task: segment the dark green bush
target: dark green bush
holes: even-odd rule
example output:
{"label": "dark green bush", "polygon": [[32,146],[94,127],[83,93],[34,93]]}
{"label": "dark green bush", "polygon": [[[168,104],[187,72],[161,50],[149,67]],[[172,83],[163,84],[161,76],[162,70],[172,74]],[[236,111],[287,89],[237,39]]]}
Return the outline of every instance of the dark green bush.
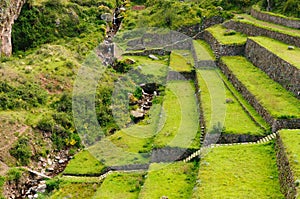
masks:
{"label": "dark green bush", "polygon": [[32,155],[32,152],[30,147],[29,144],[28,138],[22,137],[20,138],[19,138],[16,144],[9,150],[10,154],[18,160],[21,165],[27,165],[29,162]]}

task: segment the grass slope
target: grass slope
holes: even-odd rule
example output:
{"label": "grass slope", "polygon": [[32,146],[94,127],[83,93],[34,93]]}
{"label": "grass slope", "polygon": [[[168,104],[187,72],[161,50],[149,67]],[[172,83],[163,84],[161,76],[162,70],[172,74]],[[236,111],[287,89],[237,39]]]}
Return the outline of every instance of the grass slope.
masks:
{"label": "grass slope", "polygon": [[284,198],[280,191],[280,188],[276,163],[276,156],[272,142],[264,145],[240,145],[225,147],[213,148],[206,156],[201,159],[197,188],[194,192],[192,198],[210,199],[213,198],[258,198],[262,199],[277,198]]}
{"label": "grass slope", "polygon": [[186,148],[189,146],[196,136],[198,129],[198,114],[194,88],[191,82],[187,81],[172,81],[167,84],[166,93],[163,104],[163,108],[166,116],[166,120],[161,130],[154,139],[154,145],[159,148],[165,146],[179,147]]}
{"label": "grass slope", "polygon": [[179,162],[175,163],[168,164],[162,163],[155,163],[150,165],[150,169],[149,171],[143,187],[138,198],[143,199],[148,199],[161,198],[162,196],[166,196],[169,198],[179,199],[180,198],[190,198],[191,193],[194,186],[196,175],[196,168],[192,163],[188,163]]}
{"label": "grass slope", "polygon": [[285,90],[279,83],[275,82],[262,71],[254,66],[249,62],[245,58],[236,56],[237,57],[224,57],[221,59],[238,79],[247,88],[250,93],[252,93],[261,104],[273,117],[278,118],[300,118],[300,103],[298,99],[293,96],[293,94]]}
{"label": "grass slope", "polygon": [[88,151],[84,150],[74,156],[74,157],[68,164],[65,170],[64,169],[64,174],[75,175],[100,175],[101,173],[105,168],[105,166],[98,160]]}
{"label": "grass slope", "polygon": [[238,32],[233,33],[235,34],[230,35],[226,35],[227,31],[230,31],[221,25],[216,25],[206,29],[209,32],[216,38],[216,40],[222,44],[229,45],[241,45],[246,43],[247,37],[246,35]]}
{"label": "grass slope", "polygon": [[202,40],[193,40],[193,44],[197,58],[197,60],[215,60],[215,56],[209,45],[209,44]]}
{"label": "grass slope", "polygon": [[183,52],[180,53],[176,51],[177,52],[173,51],[172,52],[170,56],[170,66],[172,70],[179,72],[190,72],[192,69],[192,61],[191,63],[192,57],[191,59],[190,54],[189,55],[188,53],[189,57],[183,55],[188,55],[184,53],[183,54],[184,50]]}
{"label": "grass slope", "polygon": [[99,185],[100,184],[92,183],[64,183],[66,184],[61,184],[59,190],[54,191],[54,193],[49,197],[52,199],[75,198],[73,199],[88,199],[93,198],[95,192],[96,192]]}
{"label": "grass slope", "polygon": [[98,189],[93,198],[110,199],[120,199],[118,198],[127,199],[137,199],[138,197],[139,192],[144,182],[144,173],[123,173],[119,172],[121,173],[114,173],[108,176],[104,181],[99,189]]}
{"label": "grass slope", "polygon": [[284,60],[288,62],[299,69],[300,69],[300,48],[297,47],[296,46],[294,50],[288,50],[288,46],[291,46],[289,45],[284,43],[267,37],[249,37],[253,40],[273,53]]}

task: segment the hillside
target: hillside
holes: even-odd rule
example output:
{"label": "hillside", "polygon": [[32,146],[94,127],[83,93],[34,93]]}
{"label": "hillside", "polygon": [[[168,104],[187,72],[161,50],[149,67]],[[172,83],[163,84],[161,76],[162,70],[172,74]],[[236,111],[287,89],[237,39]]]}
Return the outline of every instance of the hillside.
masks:
{"label": "hillside", "polygon": [[297,137],[300,127],[300,73],[299,65],[300,31],[295,25],[300,20],[297,9],[290,9],[300,3],[296,0],[278,1],[253,0],[217,1],[188,0],[184,1],[166,0],[34,0],[28,1],[13,0],[1,2],[0,17],[1,54],[0,59],[0,133],[3,138],[0,143],[0,193],[2,198],[218,198],[243,198],[246,194],[250,198],[297,198],[299,183],[297,177]]}

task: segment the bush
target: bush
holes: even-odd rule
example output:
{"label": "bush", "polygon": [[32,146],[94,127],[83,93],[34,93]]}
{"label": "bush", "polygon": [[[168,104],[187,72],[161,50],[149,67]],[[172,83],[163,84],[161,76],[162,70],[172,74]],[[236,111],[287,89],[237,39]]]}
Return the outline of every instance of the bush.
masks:
{"label": "bush", "polygon": [[21,165],[27,165],[29,162],[32,155],[32,153],[31,148],[30,148],[28,139],[24,137],[20,137],[22,138],[19,138],[16,144],[9,150],[10,154],[18,160]]}
{"label": "bush", "polygon": [[23,170],[19,168],[11,168],[8,172],[7,176],[7,180],[10,181],[18,181],[22,176]]}

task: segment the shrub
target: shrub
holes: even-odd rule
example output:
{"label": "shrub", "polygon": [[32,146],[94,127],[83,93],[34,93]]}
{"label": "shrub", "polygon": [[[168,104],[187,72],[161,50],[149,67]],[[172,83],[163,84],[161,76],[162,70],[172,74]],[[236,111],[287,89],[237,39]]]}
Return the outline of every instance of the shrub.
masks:
{"label": "shrub", "polygon": [[9,150],[10,154],[14,157],[19,161],[21,165],[27,165],[29,162],[32,155],[32,153],[31,148],[30,148],[28,139],[24,137],[20,137],[22,138],[19,138],[16,144]]}

